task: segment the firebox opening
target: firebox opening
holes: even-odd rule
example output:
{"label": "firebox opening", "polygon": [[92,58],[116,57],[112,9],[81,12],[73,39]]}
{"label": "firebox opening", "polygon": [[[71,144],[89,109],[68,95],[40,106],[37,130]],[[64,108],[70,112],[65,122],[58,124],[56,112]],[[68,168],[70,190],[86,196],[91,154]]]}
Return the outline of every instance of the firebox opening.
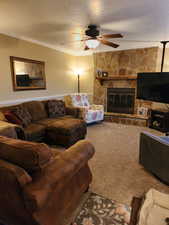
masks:
{"label": "firebox opening", "polygon": [[134,112],[135,93],[135,88],[108,88],[107,91],[107,112],[113,112],[120,113],[133,114]]}

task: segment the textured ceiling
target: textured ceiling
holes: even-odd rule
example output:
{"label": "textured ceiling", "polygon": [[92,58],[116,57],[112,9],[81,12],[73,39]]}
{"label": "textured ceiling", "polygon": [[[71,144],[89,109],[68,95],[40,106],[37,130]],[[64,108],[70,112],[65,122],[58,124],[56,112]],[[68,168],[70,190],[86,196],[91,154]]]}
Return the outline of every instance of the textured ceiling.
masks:
{"label": "textured ceiling", "polygon": [[[83,36],[84,30],[90,23],[99,25],[102,33],[114,33],[119,32],[124,35],[124,39],[113,39],[114,43],[119,43],[120,47],[117,50],[153,46],[157,46],[159,42],[144,42],[126,41],[129,40],[148,41],[169,40],[169,0],[86,0],[8,0],[0,0],[0,33],[6,34],[27,40],[31,40],[59,50],[61,50],[78,55],[88,52],[83,52],[84,43],[78,40],[84,37]],[[101,45],[94,51],[109,51],[114,50],[113,48]]]}

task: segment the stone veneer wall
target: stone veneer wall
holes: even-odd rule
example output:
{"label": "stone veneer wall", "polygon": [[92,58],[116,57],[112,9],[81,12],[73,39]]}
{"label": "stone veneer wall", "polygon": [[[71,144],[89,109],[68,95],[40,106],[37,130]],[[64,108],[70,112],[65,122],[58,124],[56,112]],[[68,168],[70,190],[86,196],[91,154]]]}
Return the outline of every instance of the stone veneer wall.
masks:
{"label": "stone veneer wall", "polygon": [[[126,76],[135,75],[139,72],[154,72],[157,70],[158,52],[158,47],[153,47],[149,48],[137,49],[118,51],[107,52],[95,53],[94,56],[94,64],[95,78],[97,75],[97,70],[107,71],[109,74],[109,76]],[[106,110],[106,103],[107,89],[108,87],[123,88],[136,88],[136,80],[122,80],[104,81],[103,87],[96,78],[94,84],[94,97],[93,99],[95,104],[105,104],[105,112]],[[138,106],[144,106],[150,108],[152,103],[145,101],[135,99],[135,114]]]}

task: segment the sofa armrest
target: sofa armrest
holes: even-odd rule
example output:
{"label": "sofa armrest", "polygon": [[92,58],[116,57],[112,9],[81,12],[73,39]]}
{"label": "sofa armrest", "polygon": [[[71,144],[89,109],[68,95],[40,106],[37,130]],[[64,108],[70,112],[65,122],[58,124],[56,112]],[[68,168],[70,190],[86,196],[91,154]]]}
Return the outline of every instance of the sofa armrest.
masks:
{"label": "sofa armrest", "polygon": [[17,180],[20,185],[21,186],[23,187],[24,186],[32,181],[32,179],[28,173],[22,168],[12,163],[8,162],[5,160],[0,159],[0,172],[2,169],[7,172],[11,172],[13,175],[14,176],[15,176]]}
{"label": "sofa armrest", "polygon": [[1,207],[2,205],[0,212],[0,221],[4,224],[23,225],[38,225],[38,223],[34,220],[32,216],[26,209],[24,204],[24,200],[22,195],[22,191],[25,185],[30,182],[32,181],[31,177],[21,168],[5,161],[1,160],[0,161],[0,197]]}
{"label": "sofa armrest", "polygon": [[27,208],[33,212],[44,206],[49,196],[53,189],[58,190],[56,189],[61,190],[71,179],[79,170],[87,164],[89,159],[93,156],[94,152],[94,148],[92,144],[90,142],[86,141],[82,140],[84,141],[80,141],[63,152],[57,155],[53,161],[37,176],[34,178],[32,183],[28,184],[25,188],[25,203]]}
{"label": "sofa armrest", "polygon": [[70,115],[76,118],[78,118],[79,117],[80,109],[75,107],[66,107],[66,115]]}
{"label": "sofa armrest", "polygon": [[[156,154],[159,152],[166,154],[167,154],[168,157],[169,155],[169,141],[167,141],[161,137],[159,136],[157,136],[147,132],[142,132],[140,136],[140,151],[146,151],[146,149],[148,150],[152,149],[152,152]],[[165,137],[168,138],[169,140],[169,137]]]}
{"label": "sofa armrest", "polygon": [[92,104],[90,108],[94,110],[100,110],[104,111],[104,106],[102,105],[98,105]]}
{"label": "sofa armrest", "polygon": [[129,225],[137,225],[138,220],[139,216],[140,209],[142,205],[143,199],[144,198],[133,197],[131,205],[132,210],[131,208],[131,212],[130,221]]}
{"label": "sofa armrest", "polygon": [[[161,142],[159,143],[167,145],[169,146],[169,137],[167,136],[158,136],[145,131],[141,133],[141,137],[145,137],[143,136],[147,137],[150,141],[153,140],[157,142]],[[165,140],[168,139],[168,141]]]}
{"label": "sofa armrest", "polygon": [[73,172],[72,176],[81,168],[87,163],[88,163],[88,160],[94,155],[95,149],[94,151],[94,146],[88,141],[84,140],[80,140],[82,141],[79,141],[75,144],[69,148],[61,154],[60,155],[60,159],[62,159],[65,164],[66,162],[65,167],[67,163],[68,164],[72,165],[72,172]]}
{"label": "sofa armrest", "polygon": [[0,135],[1,135],[13,138],[17,138],[18,137],[19,139],[22,133],[22,136],[24,136],[23,128],[21,126],[14,124],[4,121],[0,121]]}

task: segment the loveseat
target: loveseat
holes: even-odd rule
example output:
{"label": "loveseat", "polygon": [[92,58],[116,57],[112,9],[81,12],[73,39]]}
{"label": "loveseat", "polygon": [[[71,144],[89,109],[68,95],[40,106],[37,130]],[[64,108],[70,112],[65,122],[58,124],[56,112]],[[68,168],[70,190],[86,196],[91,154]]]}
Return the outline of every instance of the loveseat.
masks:
{"label": "loveseat", "polygon": [[44,101],[35,101],[25,102],[21,104],[7,107],[0,108],[1,114],[5,115],[5,117],[8,121],[17,125],[17,134],[19,139],[24,139],[30,141],[34,141],[38,142],[40,141],[44,141],[51,144],[59,144],[68,147],[75,143],[80,139],[84,139],[87,131],[85,121],[78,119],[79,109],[70,107],[65,107],[63,100],[48,100]]}
{"label": "loveseat", "polygon": [[46,144],[30,142],[21,140],[8,138],[0,135],[0,204],[0,223],[7,225],[62,225],[66,219],[70,216],[74,209],[77,207],[81,197],[91,183],[92,177],[88,164],[88,160],[94,155],[94,147],[88,141],[82,140],[80,141],[63,152],[56,149],[49,148]]}

